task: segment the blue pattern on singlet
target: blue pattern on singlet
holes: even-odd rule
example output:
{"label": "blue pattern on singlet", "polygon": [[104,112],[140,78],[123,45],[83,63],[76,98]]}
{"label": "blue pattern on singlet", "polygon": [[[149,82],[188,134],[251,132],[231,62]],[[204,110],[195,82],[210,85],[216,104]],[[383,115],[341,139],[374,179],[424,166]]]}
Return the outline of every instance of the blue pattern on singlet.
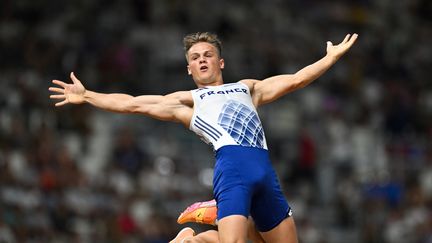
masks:
{"label": "blue pattern on singlet", "polygon": [[263,128],[260,121],[257,113],[253,110],[239,102],[233,100],[229,100],[223,107],[221,113],[218,118],[218,124],[226,130],[236,142],[240,145],[260,148],[264,148],[264,133]]}

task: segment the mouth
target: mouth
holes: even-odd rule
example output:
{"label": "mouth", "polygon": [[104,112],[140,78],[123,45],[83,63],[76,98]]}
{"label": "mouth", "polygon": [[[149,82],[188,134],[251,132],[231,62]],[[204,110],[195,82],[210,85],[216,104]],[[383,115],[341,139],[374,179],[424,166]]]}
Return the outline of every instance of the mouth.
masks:
{"label": "mouth", "polygon": [[200,71],[204,72],[208,70],[208,67],[205,65],[204,65],[200,67]]}

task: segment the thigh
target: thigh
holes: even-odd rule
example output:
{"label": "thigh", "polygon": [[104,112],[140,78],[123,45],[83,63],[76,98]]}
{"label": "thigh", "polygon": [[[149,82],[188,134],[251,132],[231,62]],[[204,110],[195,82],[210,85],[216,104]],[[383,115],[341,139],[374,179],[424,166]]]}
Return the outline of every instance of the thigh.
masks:
{"label": "thigh", "polygon": [[251,242],[256,243],[265,243],[265,242],[260,233],[258,232],[254,222],[251,216],[250,218],[249,216],[248,221],[248,230],[247,237]]}
{"label": "thigh", "polygon": [[232,215],[241,215],[248,217],[250,213],[250,205],[252,196],[250,188],[244,179],[244,174],[240,170],[235,162],[228,161],[224,161],[223,166],[216,167],[213,181],[214,193],[214,198],[216,199],[218,208],[217,217],[219,221],[225,217]]}
{"label": "thigh", "polygon": [[280,224],[271,230],[266,232],[261,232],[262,237],[264,238],[265,242],[270,243],[298,243],[297,234],[295,225],[293,217],[289,217],[285,219],[280,223]]}
{"label": "thigh", "polygon": [[221,243],[232,242],[241,243],[245,243],[247,239],[247,235],[248,221],[247,217],[240,215],[233,215],[222,218],[218,223],[219,239]]}
{"label": "thigh", "polygon": [[261,181],[259,188],[255,193],[252,198],[251,205],[251,214],[259,231],[266,232],[271,230],[281,223],[284,219],[288,217],[290,213],[290,208],[288,203],[279,184],[277,176],[272,168],[267,168],[267,175],[265,179]]}

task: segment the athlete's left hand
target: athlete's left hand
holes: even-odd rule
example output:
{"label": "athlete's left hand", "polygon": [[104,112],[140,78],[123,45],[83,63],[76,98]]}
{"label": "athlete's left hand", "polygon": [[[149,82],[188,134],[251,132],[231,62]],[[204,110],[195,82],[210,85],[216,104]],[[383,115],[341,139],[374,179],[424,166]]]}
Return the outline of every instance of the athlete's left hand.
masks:
{"label": "athlete's left hand", "polygon": [[332,42],[328,41],[327,42],[327,55],[329,55],[334,57],[337,59],[338,59],[345,53],[349,50],[356,40],[358,36],[359,35],[355,33],[353,34],[347,34],[343,41],[339,44],[337,45],[333,45]]}

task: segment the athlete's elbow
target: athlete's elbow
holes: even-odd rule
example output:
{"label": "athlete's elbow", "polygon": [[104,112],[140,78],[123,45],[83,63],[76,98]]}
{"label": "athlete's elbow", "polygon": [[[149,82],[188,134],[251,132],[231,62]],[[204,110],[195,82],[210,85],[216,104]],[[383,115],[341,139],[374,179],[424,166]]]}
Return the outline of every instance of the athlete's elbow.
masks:
{"label": "athlete's elbow", "polygon": [[306,77],[299,76],[295,77],[291,84],[290,91],[300,89],[305,87],[309,84],[315,79],[313,78]]}
{"label": "athlete's elbow", "polygon": [[301,89],[307,86],[310,82],[304,81],[302,82],[297,83],[293,86],[293,90]]}
{"label": "athlete's elbow", "polygon": [[134,103],[132,100],[127,100],[129,101],[125,101],[123,105],[119,109],[121,113],[141,113],[143,109],[143,108]]}
{"label": "athlete's elbow", "polygon": [[147,115],[151,113],[151,109],[147,108],[149,107],[135,106],[129,106],[125,109],[125,113],[140,114],[142,114]]}

